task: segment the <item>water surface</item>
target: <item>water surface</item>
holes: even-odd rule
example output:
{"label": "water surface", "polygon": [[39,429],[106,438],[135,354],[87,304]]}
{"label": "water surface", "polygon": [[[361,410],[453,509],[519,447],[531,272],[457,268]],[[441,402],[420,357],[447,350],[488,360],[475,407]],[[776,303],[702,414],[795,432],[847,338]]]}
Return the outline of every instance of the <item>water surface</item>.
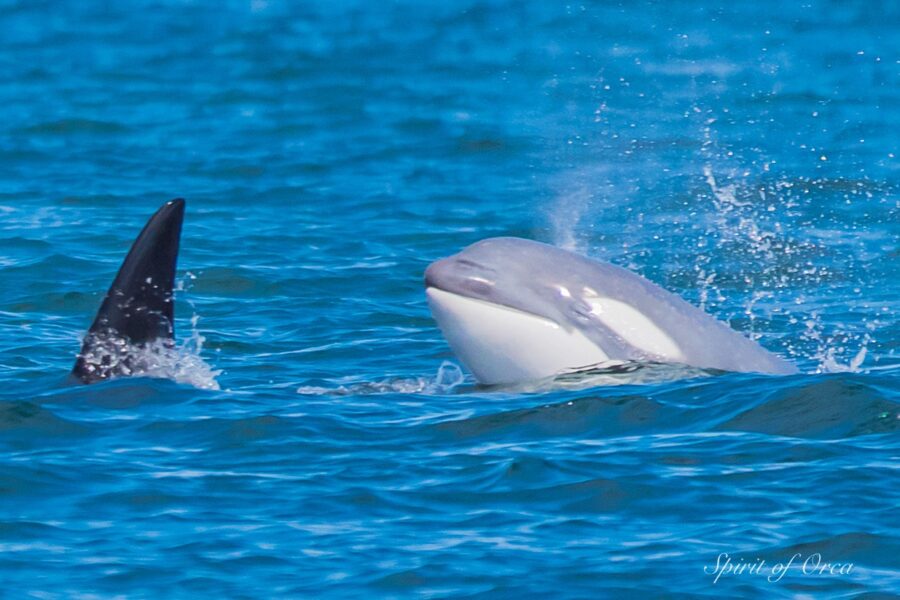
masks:
{"label": "water surface", "polygon": [[[900,590],[898,285],[900,77],[900,13],[892,2],[732,3],[718,9],[695,2],[567,4],[501,1],[422,3],[153,2],[56,4],[0,1],[0,104],[0,330],[0,580],[12,597],[572,597],[851,597]],[[557,244],[630,268],[686,298],[800,366],[803,374],[787,377],[744,375],[547,382],[515,389],[482,389],[460,371],[426,310],[421,276],[429,262],[494,235],[517,235]],[[187,197],[176,312],[183,357],[160,379],[143,378],[72,387],[64,381],[85,330],[131,241],[152,211],[175,195]],[[777,582],[766,576],[796,554],[854,568],[845,574],[805,574],[798,562]],[[722,553],[766,569],[714,577]]]}

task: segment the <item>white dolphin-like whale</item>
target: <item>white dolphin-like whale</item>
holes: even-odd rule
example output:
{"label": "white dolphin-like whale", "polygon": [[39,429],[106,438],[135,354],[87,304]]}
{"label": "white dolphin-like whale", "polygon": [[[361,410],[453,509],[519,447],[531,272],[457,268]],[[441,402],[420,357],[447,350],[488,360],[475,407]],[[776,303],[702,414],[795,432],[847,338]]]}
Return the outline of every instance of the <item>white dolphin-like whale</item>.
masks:
{"label": "white dolphin-like whale", "polygon": [[797,373],[796,367],[674,294],[628,270],[534,241],[509,236],[479,241],[455,255],[432,263],[425,272],[426,296],[434,318],[455,355],[483,384],[512,384],[531,381],[582,368],[633,362],[674,363],[715,370],[783,374]]}

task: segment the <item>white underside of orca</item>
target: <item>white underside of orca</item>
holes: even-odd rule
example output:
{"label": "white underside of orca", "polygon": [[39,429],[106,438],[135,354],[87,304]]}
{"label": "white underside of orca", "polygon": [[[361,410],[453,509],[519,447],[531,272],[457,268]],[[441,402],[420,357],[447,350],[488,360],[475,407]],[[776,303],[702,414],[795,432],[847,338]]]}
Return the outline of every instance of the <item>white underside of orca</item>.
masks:
{"label": "white underside of orca", "polygon": [[451,348],[463,364],[484,384],[501,384],[543,378],[573,367],[587,366],[607,362],[610,358],[598,347],[577,330],[567,331],[551,320],[511,308],[429,287],[426,291],[429,307]]}
{"label": "white underside of orca", "polygon": [[[606,353],[577,329],[566,329],[549,319],[504,306],[430,287],[426,291],[429,306],[441,330],[454,352],[479,381],[486,384],[504,384],[549,377],[565,371],[591,366],[614,363]],[[623,339],[636,348],[670,362],[682,362],[684,358],[676,343],[648,318],[631,306],[613,299],[597,297],[590,300],[593,314]]]}

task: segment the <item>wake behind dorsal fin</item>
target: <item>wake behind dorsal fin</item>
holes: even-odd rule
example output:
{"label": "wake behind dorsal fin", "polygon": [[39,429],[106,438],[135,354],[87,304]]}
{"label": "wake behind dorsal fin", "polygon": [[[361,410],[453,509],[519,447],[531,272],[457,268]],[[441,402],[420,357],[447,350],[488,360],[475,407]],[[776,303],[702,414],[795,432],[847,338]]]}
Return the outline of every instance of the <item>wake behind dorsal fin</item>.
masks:
{"label": "wake behind dorsal fin", "polygon": [[184,200],[179,198],[166,203],[149,220],[133,244],[108,292],[84,341],[72,374],[86,384],[116,376],[136,374],[135,365],[129,354],[131,349],[146,345],[158,340],[174,345],[174,312],[173,291],[177,259],[185,205]]}

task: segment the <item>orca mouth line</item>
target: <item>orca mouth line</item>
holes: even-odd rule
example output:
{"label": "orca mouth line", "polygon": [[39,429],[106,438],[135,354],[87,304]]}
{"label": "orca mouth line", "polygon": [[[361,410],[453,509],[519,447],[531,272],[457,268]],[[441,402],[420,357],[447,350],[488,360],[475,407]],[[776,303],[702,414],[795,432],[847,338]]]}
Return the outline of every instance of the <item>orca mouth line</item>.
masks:
{"label": "orca mouth line", "polygon": [[458,290],[451,290],[435,285],[426,285],[426,295],[432,295],[429,293],[433,290],[459,298],[499,309],[503,309],[550,322],[555,325],[560,326],[555,320],[549,317],[506,304],[489,300],[466,294]]}

